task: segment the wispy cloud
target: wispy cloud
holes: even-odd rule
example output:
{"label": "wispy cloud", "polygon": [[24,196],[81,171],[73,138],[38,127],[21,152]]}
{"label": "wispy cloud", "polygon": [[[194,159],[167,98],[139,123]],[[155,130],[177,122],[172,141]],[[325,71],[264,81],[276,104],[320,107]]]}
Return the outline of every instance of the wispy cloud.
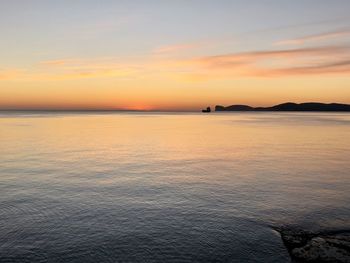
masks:
{"label": "wispy cloud", "polygon": [[38,64],[45,67],[48,70],[56,70],[64,74],[68,74],[73,73],[73,75],[81,76],[94,77],[102,77],[105,75],[111,75],[115,74],[118,75],[122,75],[136,71],[136,66],[131,63],[128,63],[121,61],[117,58],[110,57],[110,58],[81,59],[72,58],[55,60],[43,61]]}
{"label": "wispy cloud", "polygon": [[343,60],[332,62],[321,63],[317,63],[306,66],[283,68],[271,72],[272,74],[283,75],[289,74],[290,75],[297,75],[302,74],[300,75],[311,74],[324,74],[339,73],[346,74],[350,73],[350,59],[348,60]]}
{"label": "wispy cloud", "polygon": [[344,30],[340,30],[311,35],[301,37],[297,38],[284,40],[276,42],[275,45],[301,45],[310,42],[317,42],[324,41],[332,39],[341,38],[350,36],[350,29],[342,29]]}
{"label": "wispy cloud", "polygon": [[350,49],[346,47],[336,47],[323,47],[307,48],[291,49],[269,50],[257,51],[236,53],[226,54],[199,58],[198,61],[202,63],[214,66],[235,66],[241,64],[246,64],[250,62],[255,62],[260,59],[286,58],[296,58],[312,56],[327,56],[335,54],[342,54]]}
{"label": "wispy cloud", "polygon": [[323,47],[265,50],[233,53],[210,56],[194,57],[189,59],[158,56],[150,56],[131,61],[114,58],[77,59],[73,58],[43,61],[26,70],[0,70],[0,80],[37,81],[54,81],[95,78],[126,79],[133,81],[142,80],[163,81],[175,79],[181,81],[207,81],[213,79],[228,79],[238,77],[277,77],[320,74],[324,75],[350,74],[350,47],[342,46],[325,46]]}
{"label": "wispy cloud", "polygon": [[88,60],[71,58],[73,59],[62,59],[43,61],[26,69],[0,69],[0,80],[21,81],[52,81],[69,80],[89,78],[109,78],[118,77],[120,78],[132,75],[137,71],[136,66],[124,63],[118,63],[115,61],[111,61],[108,59],[96,59]]}
{"label": "wispy cloud", "polygon": [[350,48],[346,47],[328,47],[322,47],[278,50],[274,50],[246,52],[220,55],[216,56],[200,57],[189,62],[195,64],[212,72],[212,74],[219,73],[220,76],[249,76],[262,77],[315,74],[348,74],[350,71]]}

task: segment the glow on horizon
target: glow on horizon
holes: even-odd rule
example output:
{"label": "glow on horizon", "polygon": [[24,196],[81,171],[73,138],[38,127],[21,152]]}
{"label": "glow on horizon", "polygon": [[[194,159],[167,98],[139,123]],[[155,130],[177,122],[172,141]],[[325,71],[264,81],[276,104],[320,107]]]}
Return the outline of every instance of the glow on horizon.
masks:
{"label": "glow on horizon", "polygon": [[[3,5],[0,11],[0,28],[3,40],[0,45],[0,109],[117,109],[140,110],[197,110],[208,105],[249,104],[255,106],[265,106],[290,101],[301,102],[312,101],[350,103],[350,20],[346,18],[350,4],[343,1],[333,1],[319,0],[317,10],[311,2],[303,3],[267,0],[264,5],[259,1],[235,1],[231,3],[224,1],[179,1],[167,3],[137,1],[130,3],[119,1],[78,1],[72,6],[65,0],[55,3],[39,0],[29,0],[24,4],[19,0],[15,0]],[[231,10],[241,10],[233,18]],[[260,14],[252,16],[258,9]],[[194,14],[191,10],[201,10]]]}

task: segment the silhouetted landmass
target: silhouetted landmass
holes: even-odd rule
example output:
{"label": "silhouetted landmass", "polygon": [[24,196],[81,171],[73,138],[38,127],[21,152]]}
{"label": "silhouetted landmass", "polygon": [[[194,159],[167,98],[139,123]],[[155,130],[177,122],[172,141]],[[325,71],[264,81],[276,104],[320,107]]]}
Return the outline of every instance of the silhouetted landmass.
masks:
{"label": "silhouetted landmass", "polygon": [[208,108],[202,110],[203,113],[210,113],[211,112],[211,108],[210,107],[206,107]]}
{"label": "silhouetted landmass", "polygon": [[215,111],[253,111],[254,109],[253,107],[245,105],[233,105],[226,107],[218,105],[215,107]]}
{"label": "silhouetted landmass", "polygon": [[329,103],[331,104],[313,102],[296,104],[296,103],[289,102],[269,107],[253,107],[246,105],[233,105],[225,107],[220,105],[215,106],[215,111],[350,111],[350,104]]}

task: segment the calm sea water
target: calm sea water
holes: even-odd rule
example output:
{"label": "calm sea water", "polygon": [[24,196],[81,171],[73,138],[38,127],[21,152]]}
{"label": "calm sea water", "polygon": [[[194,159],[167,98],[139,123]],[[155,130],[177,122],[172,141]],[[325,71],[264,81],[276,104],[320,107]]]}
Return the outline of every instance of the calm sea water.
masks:
{"label": "calm sea water", "polygon": [[278,233],[273,230],[273,226],[296,225],[311,229],[350,228],[350,114],[330,113],[236,113],[204,114],[130,113],[2,113],[0,115],[0,262],[289,262],[289,258]]}

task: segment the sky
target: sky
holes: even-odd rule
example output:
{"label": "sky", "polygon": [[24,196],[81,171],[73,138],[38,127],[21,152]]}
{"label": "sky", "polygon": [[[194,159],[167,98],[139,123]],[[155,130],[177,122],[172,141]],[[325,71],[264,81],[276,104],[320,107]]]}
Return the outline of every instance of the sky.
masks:
{"label": "sky", "polygon": [[0,0],[0,109],[115,109],[138,110],[198,110],[207,106],[241,104],[256,106],[266,106],[289,101],[298,102],[312,101],[350,103],[350,0],[138,0],[129,1],[117,0]]}

